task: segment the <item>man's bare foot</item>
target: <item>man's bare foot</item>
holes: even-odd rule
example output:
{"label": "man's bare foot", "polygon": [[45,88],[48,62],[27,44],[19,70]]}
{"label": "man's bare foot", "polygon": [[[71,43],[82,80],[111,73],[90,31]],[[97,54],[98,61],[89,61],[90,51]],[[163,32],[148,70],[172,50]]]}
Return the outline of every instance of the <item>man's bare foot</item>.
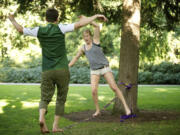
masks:
{"label": "man's bare foot", "polygon": [[53,133],[60,132],[64,132],[64,130],[59,128],[53,128],[52,131]]}
{"label": "man's bare foot", "polygon": [[39,123],[40,127],[41,133],[49,133],[49,131],[45,123],[43,122],[41,122]]}
{"label": "man's bare foot", "polygon": [[95,117],[99,116],[101,114],[100,111],[97,111],[91,116]]}

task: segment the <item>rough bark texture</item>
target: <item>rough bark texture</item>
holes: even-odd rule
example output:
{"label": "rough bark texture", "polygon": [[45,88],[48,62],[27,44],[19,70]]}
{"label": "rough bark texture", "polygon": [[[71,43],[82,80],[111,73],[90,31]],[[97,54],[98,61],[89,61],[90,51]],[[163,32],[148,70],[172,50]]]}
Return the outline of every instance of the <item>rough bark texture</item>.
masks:
{"label": "rough bark texture", "polygon": [[[121,43],[120,54],[119,79],[119,87],[122,91],[129,106],[132,110],[134,112],[138,111],[137,104],[137,91],[138,75],[139,55],[139,50],[140,30],[140,12],[141,0],[124,0],[123,3],[123,22],[122,26]],[[120,113],[124,112],[124,108],[121,103],[118,99],[116,99],[113,110],[113,113]],[[132,88],[128,90],[126,90],[124,85],[120,83],[131,84],[132,84]]]}

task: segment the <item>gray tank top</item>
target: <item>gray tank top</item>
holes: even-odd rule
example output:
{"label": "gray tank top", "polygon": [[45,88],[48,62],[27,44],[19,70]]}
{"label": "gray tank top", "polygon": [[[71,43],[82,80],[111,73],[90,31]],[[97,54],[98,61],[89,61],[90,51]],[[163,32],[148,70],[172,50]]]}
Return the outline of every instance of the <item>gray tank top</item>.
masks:
{"label": "gray tank top", "polygon": [[92,46],[90,50],[86,50],[85,44],[84,47],[84,51],[87,58],[89,62],[91,70],[95,70],[103,68],[104,66],[108,66],[109,64],[109,63],[105,56],[104,55],[104,54],[101,47],[100,48],[100,44],[96,45],[98,44],[92,43]]}

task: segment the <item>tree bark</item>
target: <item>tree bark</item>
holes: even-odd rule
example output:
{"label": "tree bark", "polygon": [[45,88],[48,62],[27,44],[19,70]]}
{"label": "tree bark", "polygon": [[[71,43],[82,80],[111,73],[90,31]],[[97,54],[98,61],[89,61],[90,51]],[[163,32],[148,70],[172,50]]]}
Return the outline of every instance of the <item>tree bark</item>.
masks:
{"label": "tree bark", "polygon": [[[137,101],[138,85],[137,87],[138,81],[138,75],[139,55],[139,51],[140,31],[140,14],[141,0],[123,0],[123,19],[122,24],[121,43],[120,53],[119,72],[119,83],[118,85],[120,89],[123,93],[124,95],[128,105],[132,111],[133,112],[138,112]],[[122,113],[124,112],[124,108],[119,100],[120,99],[116,99],[114,104],[113,113]],[[124,84],[123,83],[127,85],[131,84],[132,85],[131,89],[124,89],[126,88]]]}

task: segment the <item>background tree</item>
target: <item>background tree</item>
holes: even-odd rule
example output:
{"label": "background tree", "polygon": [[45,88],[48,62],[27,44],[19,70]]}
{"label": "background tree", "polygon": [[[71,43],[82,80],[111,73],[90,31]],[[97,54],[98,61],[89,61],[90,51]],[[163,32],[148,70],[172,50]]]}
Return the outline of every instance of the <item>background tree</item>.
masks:
{"label": "background tree", "polygon": [[[123,3],[123,17],[122,28],[121,41],[120,58],[119,77],[119,83],[131,84],[134,87],[130,88],[132,89],[126,90],[123,84],[118,86],[122,89],[125,96],[129,106],[131,108],[133,112],[138,110],[137,109],[137,91],[138,75],[139,55],[140,32],[140,14],[141,0],[124,0]],[[120,103],[118,99],[116,99],[114,107],[114,113],[118,112],[123,110]]]}
{"label": "background tree", "polygon": [[[6,19],[5,17],[10,11],[18,13],[18,17],[20,16],[19,13],[23,14],[23,18],[27,18],[32,17],[32,21],[34,16],[39,16],[44,21],[45,10],[49,7],[56,7],[60,12],[60,21],[70,21],[75,18],[72,16],[77,16],[81,14],[90,15],[97,13],[101,13],[106,15],[109,20],[108,24],[103,27],[107,27],[110,25],[115,25],[116,29],[111,33],[102,32],[102,44],[106,54],[114,54],[119,56],[118,50],[114,50],[119,48],[120,40],[120,36],[122,20],[122,1],[118,0],[85,0],[87,1],[79,0],[41,0],[37,1],[29,0],[0,0],[0,17],[2,21],[0,27],[1,31],[6,31],[5,26],[7,22],[3,23]],[[168,55],[166,53],[170,50],[167,43],[167,36],[168,31],[173,30],[177,34],[179,30],[178,26],[179,22],[179,0],[154,0],[150,1],[142,0],[141,21],[141,27],[140,56],[140,60],[144,60],[153,62],[157,56],[163,58]],[[5,33],[1,33],[1,37],[5,37],[2,40],[3,44],[0,45],[1,51],[7,48],[5,44],[7,38],[11,39],[11,43],[15,47],[21,49],[28,46],[25,42],[28,43],[32,42],[32,38],[24,38],[19,36],[18,34],[14,33],[13,38]],[[36,21],[40,19],[36,18],[33,22],[26,22],[24,26],[32,27],[40,24],[41,23]],[[110,45],[111,45],[115,48],[108,50]],[[174,52],[178,52],[177,47],[176,47]],[[117,39],[111,43],[110,40],[115,40],[113,39]],[[108,39],[105,44],[105,39]],[[72,50],[67,50],[70,52]],[[78,41],[75,42],[79,43]]]}

